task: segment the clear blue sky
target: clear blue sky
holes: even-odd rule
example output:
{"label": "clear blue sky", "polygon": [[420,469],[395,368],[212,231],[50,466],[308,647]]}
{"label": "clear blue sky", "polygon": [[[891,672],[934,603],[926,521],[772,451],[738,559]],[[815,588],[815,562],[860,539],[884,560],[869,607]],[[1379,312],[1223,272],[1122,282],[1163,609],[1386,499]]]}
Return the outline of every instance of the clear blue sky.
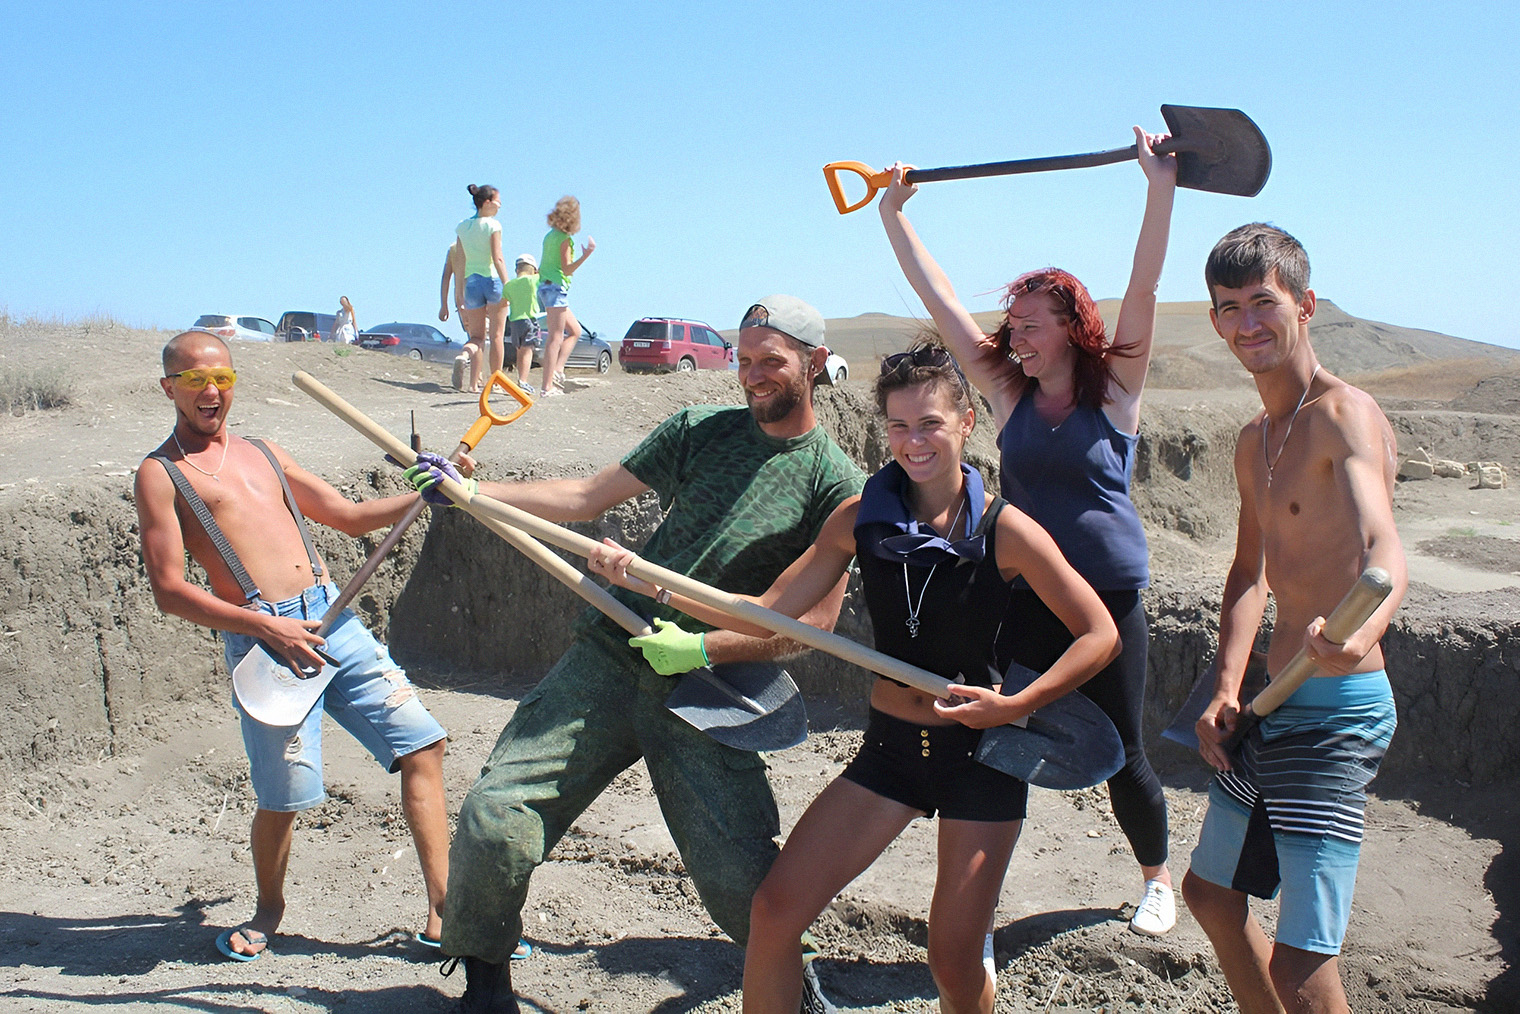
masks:
{"label": "clear blue sky", "polygon": [[[204,311],[276,316],[285,309],[332,310],[346,293],[366,323],[435,319],[439,270],[455,224],[472,211],[466,183],[500,186],[506,257],[540,249],[546,213],[561,193],[577,194],[598,250],[576,278],[573,305],[584,322],[615,340],[641,314],[686,315],[731,328],[750,301],[777,290],[803,296],[829,316],[922,311],[896,269],[873,208],[841,218],[832,207],[819,167],[835,159],[931,166],[1091,151],[1129,144],[1131,123],[1162,130],[1161,103],[1241,107],[1259,123],[1274,149],[1273,177],[1255,200],[1181,191],[1161,298],[1203,299],[1202,262],[1215,238],[1245,220],[1272,220],[1306,243],[1318,293],[1360,316],[1519,348],[1520,195],[1520,4],[1277,3],[1225,10],[1216,5],[958,3],[895,7],[878,3],[622,4],[41,3],[19,0],[0,11],[0,301],[13,316],[109,313],[134,325],[186,326]],[[1122,294],[1145,188],[1133,165],[925,186],[909,207],[917,226],[973,309],[992,308],[994,289],[1024,269],[1052,263],[1070,268],[1100,297]]]}

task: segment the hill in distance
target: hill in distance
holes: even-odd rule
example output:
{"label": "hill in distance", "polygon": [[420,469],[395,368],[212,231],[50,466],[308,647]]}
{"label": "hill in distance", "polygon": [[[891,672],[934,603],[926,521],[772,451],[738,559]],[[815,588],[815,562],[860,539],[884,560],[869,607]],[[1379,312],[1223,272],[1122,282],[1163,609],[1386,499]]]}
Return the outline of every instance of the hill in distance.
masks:
{"label": "hill in distance", "polygon": [[[1368,320],[1350,315],[1327,299],[1320,299],[1310,333],[1318,356],[1327,369],[1378,396],[1438,402],[1479,411],[1520,412],[1520,352],[1434,332]],[[1149,386],[1166,389],[1250,389],[1250,379],[1209,323],[1207,301],[1160,303]],[[932,320],[867,312],[856,317],[827,319],[826,331],[830,348],[850,361],[852,378],[870,378],[880,357],[907,348],[914,339],[932,328]],[[1111,332],[1115,324],[1120,300],[1107,298],[1097,304]],[[1000,316],[998,310],[973,315],[979,324],[990,331]],[[723,332],[732,341],[736,332]]]}

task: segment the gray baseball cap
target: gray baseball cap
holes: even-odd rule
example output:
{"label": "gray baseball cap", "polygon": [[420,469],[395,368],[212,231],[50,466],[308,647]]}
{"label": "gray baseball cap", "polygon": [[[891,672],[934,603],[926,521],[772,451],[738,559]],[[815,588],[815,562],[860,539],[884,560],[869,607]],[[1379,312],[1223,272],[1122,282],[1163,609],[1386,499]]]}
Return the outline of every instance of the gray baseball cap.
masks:
{"label": "gray baseball cap", "polygon": [[755,326],[769,327],[781,332],[810,347],[818,347],[824,344],[825,325],[820,313],[812,306],[795,297],[777,293],[760,301],[747,309],[739,329]]}

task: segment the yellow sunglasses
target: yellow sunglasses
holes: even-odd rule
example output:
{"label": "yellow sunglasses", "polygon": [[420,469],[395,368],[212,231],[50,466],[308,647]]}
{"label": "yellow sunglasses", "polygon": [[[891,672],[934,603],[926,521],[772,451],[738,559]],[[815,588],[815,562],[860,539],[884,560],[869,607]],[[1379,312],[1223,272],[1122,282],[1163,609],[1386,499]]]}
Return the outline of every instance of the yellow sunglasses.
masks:
{"label": "yellow sunglasses", "polygon": [[208,383],[214,384],[218,389],[224,391],[233,387],[238,377],[232,368],[194,368],[166,376],[175,379],[178,385],[184,389],[198,391],[204,389]]}

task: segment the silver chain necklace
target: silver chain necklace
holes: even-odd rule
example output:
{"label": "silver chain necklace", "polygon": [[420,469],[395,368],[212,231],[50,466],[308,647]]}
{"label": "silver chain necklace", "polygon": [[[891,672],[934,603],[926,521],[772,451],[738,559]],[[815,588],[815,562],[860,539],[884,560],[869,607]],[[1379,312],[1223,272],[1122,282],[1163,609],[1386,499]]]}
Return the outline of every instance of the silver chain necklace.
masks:
{"label": "silver chain necklace", "polygon": [[[918,616],[926,591],[937,567],[937,562],[932,566],[920,591],[917,603],[913,602],[908,574],[908,564],[904,561],[903,566],[905,599],[909,612],[905,625],[911,638],[916,638],[921,626]],[[969,503],[969,494],[954,515],[947,531],[952,538],[961,512]]]}
{"label": "silver chain necklace", "polygon": [[216,470],[208,471],[202,468],[191,461],[177,437],[177,433],[171,430],[171,437],[174,441],[182,456],[182,460],[192,468],[201,473],[219,482],[218,474],[224,467],[230,445],[230,436],[224,444],[224,450]]}
{"label": "silver chain necklace", "polygon": [[1317,364],[1293,412],[1289,417],[1283,439],[1275,458],[1268,453],[1268,432],[1271,416],[1264,410],[1263,437],[1263,451],[1267,472],[1267,488],[1271,487],[1275,466],[1280,460],[1297,416],[1303,405],[1321,367]]}

